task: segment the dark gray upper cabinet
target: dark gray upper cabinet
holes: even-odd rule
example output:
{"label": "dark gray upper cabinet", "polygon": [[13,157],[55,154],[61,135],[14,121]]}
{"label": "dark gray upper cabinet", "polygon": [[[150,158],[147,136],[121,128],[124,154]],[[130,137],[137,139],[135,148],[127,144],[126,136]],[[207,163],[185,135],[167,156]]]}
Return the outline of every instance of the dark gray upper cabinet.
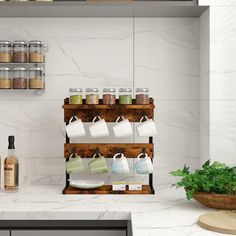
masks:
{"label": "dark gray upper cabinet", "polygon": [[0,17],[134,17],[132,16],[139,17],[198,17],[208,8],[204,6],[198,6],[197,0],[174,0],[170,1],[166,0],[156,0],[152,1],[146,0],[132,0],[134,1],[126,0],[86,0],[88,1],[74,0],[68,1],[56,0],[52,2],[0,2]]}

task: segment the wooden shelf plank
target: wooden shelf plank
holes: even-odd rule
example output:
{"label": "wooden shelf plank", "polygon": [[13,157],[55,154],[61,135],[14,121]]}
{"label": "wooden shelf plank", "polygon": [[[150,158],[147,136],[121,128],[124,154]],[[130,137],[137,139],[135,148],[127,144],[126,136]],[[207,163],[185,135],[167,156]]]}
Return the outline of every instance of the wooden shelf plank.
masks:
{"label": "wooden shelf plank", "polygon": [[115,153],[119,152],[121,148],[124,150],[124,153],[127,158],[136,158],[138,154],[140,154],[143,150],[144,147],[146,149],[146,153],[152,158],[154,157],[154,144],[150,143],[119,143],[103,143],[83,144],[81,143],[77,144],[75,143],[71,144],[66,144],[68,143],[64,144],[64,157],[68,159],[71,154],[75,150],[77,154],[81,156],[82,158],[86,158],[90,157],[91,158],[96,152],[96,150],[99,146],[99,152],[107,158],[112,158]]}
{"label": "wooden shelf plank", "polygon": [[65,187],[63,191],[63,194],[152,194],[151,187],[148,185],[143,185],[143,187],[142,191],[127,191],[129,190],[123,191],[112,191],[112,185],[105,185],[101,187],[96,189],[91,190],[87,190],[75,188],[70,186],[69,187]]}
{"label": "wooden shelf plank", "polygon": [[83,122],[92,122],[93,118],[99,114],[106,122],[115,122],[118,116],[122,115],[126,118],[131,122],[139,122],[139,121],[144,114],[149,118],[155,119],[154,118],[154,109],[155,107],[154,102],[152,98],[150,98],[150,103],[147,105],[136,105],[134,99],[132,105],[122,105],[118,104],[118,99],[116,100],[116,104],[112,105],[104,105],[102,104],[102,100],[99,101],[99,105],[85,105],[85,100],[83,100],[84,105],[69,105],[68,103],[68,99],[69,98],[65,99],[63,107],[64,111],[64,120],[66,123],[69,122],[70,118],[74,115],[82,119]]}

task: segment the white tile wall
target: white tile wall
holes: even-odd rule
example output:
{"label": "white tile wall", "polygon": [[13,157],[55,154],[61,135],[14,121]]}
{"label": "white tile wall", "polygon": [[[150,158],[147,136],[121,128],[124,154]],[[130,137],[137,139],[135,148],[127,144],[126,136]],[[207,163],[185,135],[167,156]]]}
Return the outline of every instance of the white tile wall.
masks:
{"label": "white tile wall", "polygon": [[[43,96],[24,92],[10,92],[0,91],[0,127],[1,133],[0,144],[1,155],[6,155],[7,141],[7,136],[11,134],[16,135],[16,143],[17,153],[21,161],[22,177],[23,183],[38,184],[55,184],[64,183],[64,161],[63,157],[64,129],[62,104],[64,97],[68,96],[68,88],[73,87],[104,87],[108,86],[117,87],[149,87],[151,95],[155,98],[156,106],[155,118],[158,129],[158,135],[155,139],[155,184],[172,182],[168,171],[181,167],[186,163],[194,167],[198,167],[199,157],[199,63],[200,59],[199,32],[199,18],[67,18],[29,19],[5,18],[0,20],[0,39],[6,39],[10,40],[21,39],[27,40],[38,39],[44,40],[49,46],[46,67],[46,92]],[[128,178],[132,180],[145,178],[131,172]],[[102,177],[109,182],[117,177],[107,175]],[[136,135],[127,142],[140,141]],[[120,142],[114,139],[106,140],[112,142]]]}
{"label": "white tile wall", "polygon": [[215,5],[213,2],[210,10],[210,104],[210,156],[212,160],[221,161],[234,166],[236,165],[236,157],[235,159],[236,151],[235,146],[236,134],[235,130],[236,122],[235,116],[236,98],[236,67],[235,63],[236,57],[236,46],[235,42],[236,36],[236,8],[235,1],[221,1],[222,3],[216,1]]}

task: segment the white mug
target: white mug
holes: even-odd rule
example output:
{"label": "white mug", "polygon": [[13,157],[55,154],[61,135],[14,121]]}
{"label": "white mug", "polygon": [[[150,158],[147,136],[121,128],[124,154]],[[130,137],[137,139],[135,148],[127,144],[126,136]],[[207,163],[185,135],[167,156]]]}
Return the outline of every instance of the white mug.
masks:
{"label": "white mug", "polygon": [[[72,116],[69,121],[69,123],[70,124],[66,125],[66,132],[68,137],[71,138],[78,137],[82,137],[86,135],[86,133],[84,127],[84,126],[81,119],[80,119],[76,116]],[[73,118],[77,119],[74,122],[73,120],[72,122]]]}
{"label": "white mug", "polygon": [[[96,118],[95,116],[92,122],[93,124],[89,127],[90,133],[93,138],[109,136],[109,131],[106,123],[104,119],[100,119],[102,118],[100,116],[96,116]],[[97,117],[100,120],[96,121]]]}
{"label": "white mug", "polygon": [[[123,153],[116,153],[113,157],[112,169],[112,173],[117,174],[123,174],[128,173],[130,172],[128,163],[127,159],[124,155]],[[119,158],[116,157],[118,156],[121,155],[121,157]]]}
{"label": "white mug", "polygon": [[[140,120],[140,122],[138,126],[137,127],[137,131],[139,136],[145,137],[149,137],[153,136],[157,134],[157,129],[155,124],[153,120],[152,119],[148,119],[148,117],[147,116],[143,116]],[[146,119],[144,122],[143,119]]]}
{"label": "white mug", "polygon": [[[149,174],[153,173],[153,164],[150,157],[145,153],[140,153],[137,157],[137,162],[135,164],[135,168],[137,173],[140,174]],[[145,155],[144,158],[139,158],[144,155]]]}
{"label": "white mug", "polygon": [[[116,125],[113,128],[114,133],[116,137],[122,137],[131,136],[133,134],[133,130],[131,125],[128,119],[126,119],[122,116],[119,116],[116,121]],[[121,118],[122,120],[119,123],[119,121]]]}

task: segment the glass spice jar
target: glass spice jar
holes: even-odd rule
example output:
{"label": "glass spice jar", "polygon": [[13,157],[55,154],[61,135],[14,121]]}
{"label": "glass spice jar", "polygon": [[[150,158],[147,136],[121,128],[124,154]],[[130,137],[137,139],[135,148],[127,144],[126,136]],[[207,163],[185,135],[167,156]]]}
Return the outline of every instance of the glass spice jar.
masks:
{"label": "glass spice jar", "polygon": [[23,67],[15,67],[17,68],[13,68],[13,89],[27,89],[27,69]]}
{"label": "glass spice jar", "polygon": [[147,88],[137,88],[136,91],[136,104],[145,105],[145,104],[149,104],[149,89]]}
{"label": "glass spice jar", "polygon": [[128,105],[128,104],[132,104],[132,89],[130,88],[120,88],[119,91],[119,104]]}
{"label": "glass spice jar", "polygon": [[11,68],[5,67],[0,67],[0,89],[11,89],[12,85],[11,87],[12,84],[11,79]]}
{"label": "glass spice jar", "polygon": [[24,41],[14,41],[13,44],[13,62],[18,63],[26,63],[27,61],[27,43]]}
{"label": "glass spice jar", "polygon": [[11,61],[11,51],[12,53],[11,47],[11,43],[8,41],[0,41],[0,63],[10,63]]}
{"label": "glass spice jar", "polygon": [[83,90],[80,88],[70,88],[69,91],[69,104],[83,104],[83,93],[82,95]]}
{"label": "glass spice jar", "polygon": [[104,88],[103,91],[103,104],[109,105],[110,104],[116,104],[116,89],[114,88]]}
{"label": "glass spice jar", "polygon": [[99,90],[96,88],[87,88],[86,91],[86,104],[99,104]]}
{"label": "glass spice jar", "polygon": [[45,55],[46,45],[41,41],[33,40],[35,41],[30,41],[29,44],[29,62],[36,63],[44,63],[45,61]]}
{"label": "glass spice jar", "polygon": [[45,87],[45,86],[44,69],[40,67],[31,67],[33,68],[29,68],[29,89],[44,89]]}

